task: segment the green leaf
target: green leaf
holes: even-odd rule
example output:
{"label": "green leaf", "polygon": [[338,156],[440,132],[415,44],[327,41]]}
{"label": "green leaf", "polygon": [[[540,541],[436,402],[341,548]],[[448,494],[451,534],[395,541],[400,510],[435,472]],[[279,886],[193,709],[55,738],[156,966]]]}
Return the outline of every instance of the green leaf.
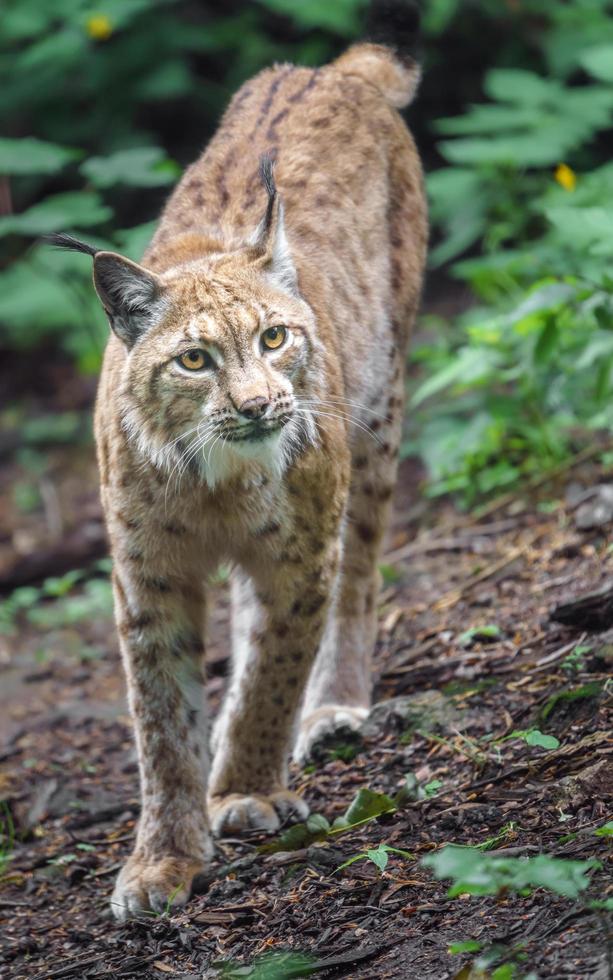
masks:
{"label": "green leaf", "polygon": [[395,848],[384,843],[381,843],[375,848],[360,852],[352,856],[337,868],[336,868],[334,874],[359,861],[369,860],[377,866],[381,873],[384,871],[388,863],[388,856],[390,853],[398,855],[410,860],[415,860],[415,856],[406,850]]}
{"label": "green leaf", "polygon": [[560,743],[556,737],[550,735],[544,734],[537,729],[533,729],[526,734],[525,740],[528,745],[542,747],[546,749],[555,749],[559,747]]}
{"label": "green leaf", "polygon": [[495,624],[487,624],[480,626],[471,628],[462,633],[458,638],[459,644],[464,647],[469,647],[475,642],[481,641],[488,642],[500,639],[502,635],[500,627]]}
{"label": "green leaf", "polygon": [[513,964],[507,963],[499,966],[491,973],[491,980],[514,980],[516,972]]}
{"label": "green leaf", "polygon": [[559,99],[564,97],[564,90],[561,84],[554,80],[540,77],[533,72],[523,69],[509,69],[497,68],[488,70],[485,80],[484,87],[487,95],[492,99],[504,102],[539,104],[550,102],[555,105]]}
{"label": "green leaf", "polygon": [[513,731],[500,741],[516,738],[521,739],[531,746],[539,746],[548,749],[555,749],[559,747],[560,743],[558,739],[553,736],[544,734],[536,728],[527,730],[517,730]]}
{"label": "green leaf", "polygon": [[613,897],[602,900],[591,900],[588,904],[588,908],[596,910],[602,910],[606,911],[613,912]]}
{"label": "green leaf", "polygon": [[180,174],[180,167],[166,156],[164,150],[158,147],[140,147],[118,151],[106,157],[93,157],[83,163],[80,168],[82,174],[98,188],[103,189],[119,184],[123,184],[131,186],[150,187],[162,186],[174,182]]}
{"label": "green leaf", "polygon": [[613,82],[613,44],[606,44],[590,48],[579,55],[578,61],[591,75],[602,81],[609,82]]}
{"label": "green leaf", "polygon": [[453,955],[469,952],[477,952],[481,950],[482,946],[481,942],[474,940],[469,940],[451,944],[448,948],[448,952]]}
{"label": "green leaf", "polygon": [[367,858],[376,865],[380,872],[384,871],[388,862],[388,854],[385,846],[380,845],[377,849],[368,849],[366,852]]}
{"label": "green leaf", "polygon": [[311,834],[316,833],[327,833],[330,829],[330,825],[324,814],[314,813],[309,815],[306,821],[306,825],[307,829]]}
{"label": "green leaf", "polygon": [[456,384],[466,385],[475,383],[486,378],[495,367],[500,355],[497,351],[485,352],[480,348],[467,347],[461,349],[454,358],[440,370],[434,373],[421,384],[411,398],[411,405],[415,407],[442,390]]}
{"label": "green leaf", "polygon": [[22,214],[0,218],[0,236],[15,233],[28,236],[36,236],[69,229],[95,226],[107,221],[113,216],[112,209],[104,204],[96,192],[80,192],[72,191],[49,196]]}
{"label": "green leaf", "polygon": [[613,836],[613,821],[609,821],[601,827],[594,831],[596,836]]}
{"label": "green leaf", "polygon": [[288,828],[273,841],[263,844],[258,848],[259,852],[264,854],[286,851],[299,850],[317,841],[325,840],[330,830],[330,824],[322,814],[311,814],[306,822],[296,824]]}
{"label": "green leaf", "polygon": [[0,138],[0,174],[7,175],[43,175],[56,173],[69,163],[82,155],[81,151],[33,138],[12,139],[8,138]]}
{"label": "green leaf", "polygon": [[354,800],[350,805],[343,817],[337,819],[334,823],[333,829],[341,829],[373,819],[383,814],[394,812],[396,808],[394,801],[385,794],[375,792],[363,786],[358,792]]}
{"label": "green leaf", "polygon": [[513,310],[508,315],[508,322],[512,324],[525,319],[532,314],[539,312],[556,310],[576,294],[576,288],[566,283],[550,282],[535,289]]}

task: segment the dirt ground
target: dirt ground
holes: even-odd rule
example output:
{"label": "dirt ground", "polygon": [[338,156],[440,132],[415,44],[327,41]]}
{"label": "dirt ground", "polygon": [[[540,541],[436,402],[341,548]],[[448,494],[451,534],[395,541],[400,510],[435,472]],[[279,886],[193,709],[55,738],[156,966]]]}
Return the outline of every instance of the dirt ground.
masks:
{"label": "dirt ground", "polygon": [[[511,496],[475,515],[462,514],[447,503],[421,501],[419,468],[406,462],[402,467],[384,574],[375,675],[377,708],[361,739],[327,748],[313,767],[292,770],[291,783],[331,824],[364,787],[393,796],[406,787],[395,811],[325,840],[280,843],[273,853],[261,849],[264,838],[221,840],[210,873],[188,905],[174,914],[145,917],[120,927],[109,916],[109,898],[115,875],[130,849],[138,810],[137,771],[111,614],[91,444],[70,437],[69,444],[45,448],[45,471],[33,477],[32,461],[6,449],[0,512],[0,582],[7,598],[0,641],[0,821],[4,832],[0,856],[0,975],[4,978],[177,978],[248,977],[270,980],[302,976],[468,980],[488,976],[473,965],[476,953],[449,953],[450,944],[471,940],[501,947],[499,962],[515,963],[515,970],[496,977],[605,978],[612,976],[612,917],[589,908],[589,899],[613,896],[610,838],[593,833],[611,818],[613,792],[611,675],[613,634],[560,625],[549,617],[556,604],[607,584],[613,572],[608,525],[577,530],[575,504],[582,490],[611,479],[587,459],[519,497]],[[490,854],[600,859],[586,898],[564,899],[538,888],[531,894],[447,898],[447,887],[419,862],[447,842],[485,846]],[[227,587],[219,582],[209,655],[209,696],[218,705],[227,669]],[[413,855],[391,854],[384,872],[367,860],[337,870],[350,856],[385,843]],[[557,738],[558,748],[535,747],[518,738],[494,742],[511,732],[535,728]],[[36,482],[40,496],[24,507],[23,483]],[[86,387],[69,409],[78,417],[92,393]],[[73,567],[87,570],[75,584],[56,578]]]}

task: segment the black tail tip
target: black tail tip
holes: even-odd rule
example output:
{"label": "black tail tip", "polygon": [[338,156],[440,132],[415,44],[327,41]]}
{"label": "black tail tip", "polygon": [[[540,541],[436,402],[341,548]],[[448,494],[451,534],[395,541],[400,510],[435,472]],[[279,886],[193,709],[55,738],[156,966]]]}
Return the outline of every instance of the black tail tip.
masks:
{"label": "black tail tip", "polygon": [[65,233],[54,233],[43,236],[43,241],[57,248],[79,252],[94,257],[100,250]]}
{"label": "black tail tip", "polygon": [[421,13],[419,5],[415,0],[371,0],[367,10],[365,29],[366,39],[374,43],[386,45],[395,49],[398,55],[409,60],[420,60],[420,27]]}

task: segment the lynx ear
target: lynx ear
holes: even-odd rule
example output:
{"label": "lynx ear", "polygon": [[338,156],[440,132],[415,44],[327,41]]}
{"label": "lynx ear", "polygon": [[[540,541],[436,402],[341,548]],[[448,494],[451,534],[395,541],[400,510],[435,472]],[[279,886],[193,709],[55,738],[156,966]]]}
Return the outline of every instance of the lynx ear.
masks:
{"label": "lynx ear", "polygon": [[267,209],[250,242],[263,253],[261,261],[263,269],[272,282],[280,288],[293,294],[298,294],[298,284],[296,270],[293,263],[285,231],[283,205],[278,195],[274,179],[272,158],[265,154],[260,161],[260,175],[268,196]]}
{"label": "lynx ear", "polygon": [[47,240],[57,247],[82,252],[94,258],[94,285],[108,317],[112,329],[128,348],[132,347],[149,326],[162,307],[162,288],[159,278],[136,263],[116,253],[97,249],[68,235],[59,234],[47,236]]}
{"label": "lynx ear", "polygon": [[99,297],[108,316],[111,327],[128,348],[132,347],[149,326],[162,305],[162,286],[157,276],[149,272],[141,266],[113,252],[98,252],[94,259],[94,284]]}

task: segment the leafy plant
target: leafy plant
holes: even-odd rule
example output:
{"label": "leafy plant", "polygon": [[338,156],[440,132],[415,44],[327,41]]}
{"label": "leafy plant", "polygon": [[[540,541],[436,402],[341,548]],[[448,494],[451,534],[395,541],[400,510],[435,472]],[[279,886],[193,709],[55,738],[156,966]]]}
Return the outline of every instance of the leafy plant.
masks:
{"label": "leafy plant", "polygon": [[311,814],[305,822],[296,824],[286,830],[275,840],[261,846],[260,851],[264,853],[273,853],[277,851],[295,850],[346,832],[363,825],[385,814],[395,812],[399,803],[388,796],[363,787],[358,792],[343,816],[337,817],[331,826],[323,814]]}
{"label": "leafy plant", "polygon": [[[591,430],[610,429],[613,379],[613,280],[610,275],[613,166],[604,160],[596,138],[608,125],[613,105],[613,84],[607,58],[612,49],[610,16],[603,1],[593,5],[583,24],[584,5],[522,3],[525,18],[538,7],[541,29],[534,37],[541,69],[496,67],[486,71],[482,84],[486,102],[469,105],[463,113],[437,121],[438,149],[448,165],[432,173],[428,181],[432,216],[440,234],[431,256],[435,265],[453,261],[451,274],[471,288],[477,303],[451,323],[438,319],[429,322],[431,337],[413,355],[424,377],[412,393],[410,427],[404,453],[421,453],[429,470],[428,494],[456,493],[468,507],[485,495],[505,490],[560,464],[575,452],[578,432],[583,446]],[[480,253],[458,261],[470,248]],[[452,4],[454,20],[460,18],[459,8]],[[496,14],[489,6],[485,15],[495,20]]]}
{"label": "leafy plant", "polygon": [[314,958],[310,955],[291,951],[293,952],[276,952],[266,953],[256,958],[251,965],[246,967],[232,962],[217,962],[212,965],[220,971],[218,975],[225,980],[239,980],[239,978],[247,977],[251,980],[291,980],[309,976],[313,971]]}
{"label": "leafy plant", "polygon": [[579,861],[556,858],[543,854],[530,858],[492,856],[475,848],[451,844],[422,859],[422,864],[431,869],[438,879],[452,878],[453,883],[447,894],[452,898],[461,894],[488,895],[507,893],[529,894],[533,889],[541,887],[565,897],[576,898],[589,884],[588,872],[602,867],[597,860]]}
{"label": "leafy plant", "polygon": [[[116,248],[138,260],[150,237],[164,194],[180,174],[182,162],[193,160],[215,127],[229,96],[245,79],[269,63],[291,59],[307,64],[325,61],[336,48],[359,30],[363,0],[341,0],[333,5],[316,0],[305,0],[300,4],[275,0],[233,5],[227,11],[206,3],[195,6],[180,0],[137,0],[127,3],[107,0],[102,12],[93,11],[89,0],[60,0],[45,9],[35,0],[20,0],[3,8],[0,44],[0,111],[4,125],[0,148],[1,199],[0,218],[0,325],[4,347],[20,350],[48,344],[61,347],[83,372],[97,372],[109,329],[91,288],[91,263],[76,255],[54,253],[30,240],[48,232],[80,230],[98,247]],[[202,81],[202,61],[207,60],[208,80]],[[280,18],[288,20],[290,29],[278,31]]]}
{"label": "leafy plant", "polygon": [[359,861],[369,861],[373,863],[381,873],[386,869],[390,854],[398,855],[410,860],[414,860],[414,855],[407,851],[390,846],[384,843],[380,843],[376,848],[370,848],[352,856],[338,867],[334,873],[338,872]]}
{"label": "leafy plant", "polygon": [[585,668],[585,657],[592,651],[592,647],[589,645],[578,644],[561,662],[561,667],[566,673],[572,676],[578,673]]}
{"label": "leafy plant", "polygon": [[0,805],[0,876],[4,875],[11,860],[14,848],[15,840],[15,828],[13,818],[7,802],[3,801]]}
{"label": "leafy plant", "polygon": [[544,734],[536,728],[525,730],[516,730],[496,741],[499,743],[512,739],[521,739],[531,746],[538,746],[550,750],[556,749],[560,746],[560,742],[555,736]]}
{"label": "leafy plant", "polygon": [[595,835],[598,836],[609,837],[613,836],[613,821],[609,821],[601,827],[594,831]]}

